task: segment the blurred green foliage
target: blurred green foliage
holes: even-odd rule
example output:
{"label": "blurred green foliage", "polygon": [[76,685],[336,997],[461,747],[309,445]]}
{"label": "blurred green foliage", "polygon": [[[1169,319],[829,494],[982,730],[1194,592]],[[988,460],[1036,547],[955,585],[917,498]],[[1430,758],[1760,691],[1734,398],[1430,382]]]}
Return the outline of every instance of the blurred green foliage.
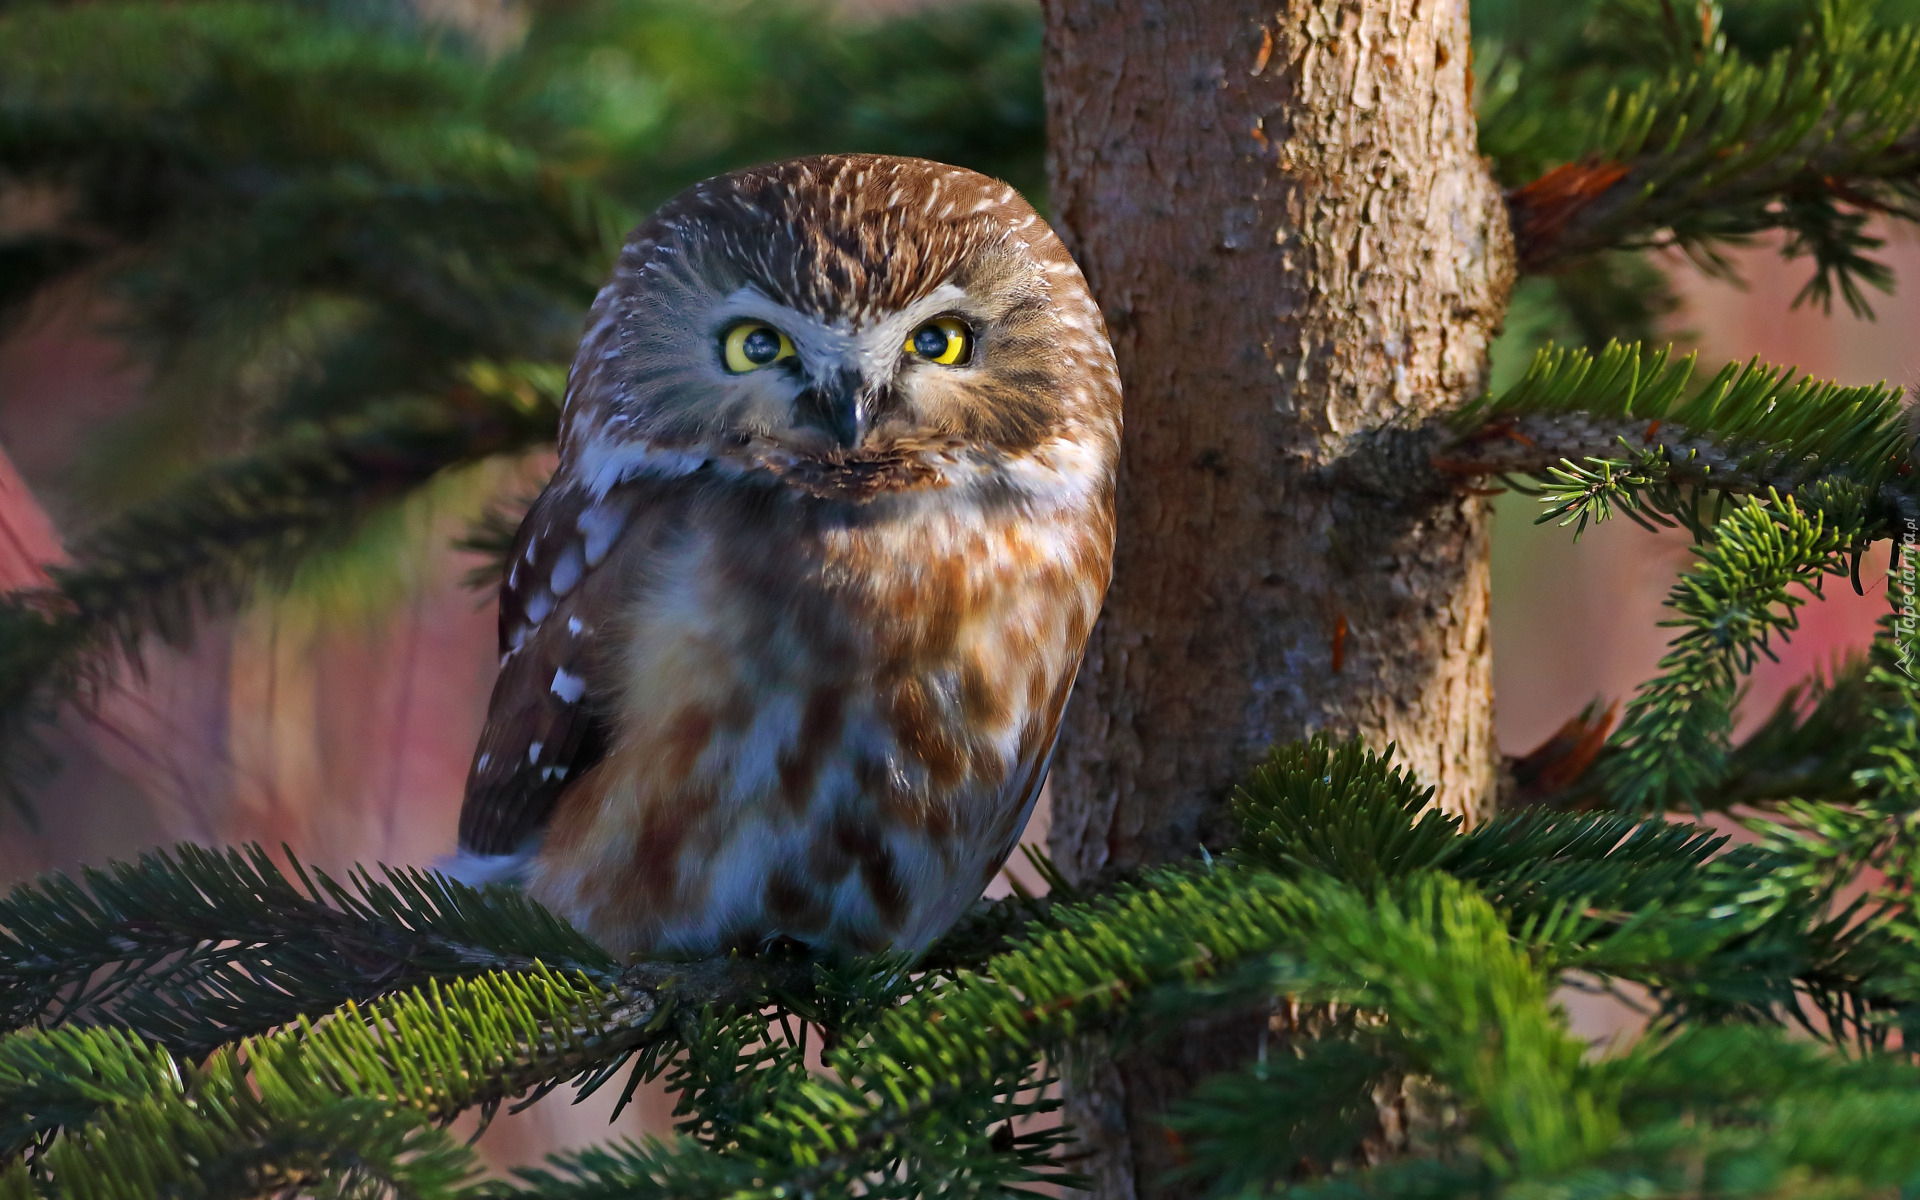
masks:
{"label": "blurred green foliage", "polygon": [[672,0],[595,0],[531,6],[524,35],[496,54],[456,32],[367,15],[264,3],[14,5],[0,28],[0,178],[53,196],[58,215],[0,237],[0,300],[19,304],[59,277],[84,270],[116,300],[115,321],[150,370],[146,402],[98,445],[80,491],[96,513],[153,496],[196,464],[240,450],[299,421],[338,417],[405,393],[442,391],[468,359],[567,361],[584,310],[625,230],[668,194],[722,169],[803,153],[855,149],[935,157],[985,170],[1038,194],[1043,133],[1037,12],[1023,4],[972,3],[855,22],[808,3]]}
{"label": "blurred green foliage", "polygon": [[[1701,47],[1702,9],[1694,0],[1582,0],[1572,3],[1542,3],[1537,0],[1475,0],[1472,6],[1481,112],[1497,119],[1483,123],[1481,143],[1503,185],[1518,186],[1579,155],[1610,95],[1651,82]],[[1758,61],[1801,43],[1814,7],[1803,0],[1736,0],[1722,9],[1716,4],[1709,26],[1724,36],[1727,50]],[[1877,25],[1891,29],[1913,24],[1920,16],[1920,0],[1869,0],[1847,6]]]}

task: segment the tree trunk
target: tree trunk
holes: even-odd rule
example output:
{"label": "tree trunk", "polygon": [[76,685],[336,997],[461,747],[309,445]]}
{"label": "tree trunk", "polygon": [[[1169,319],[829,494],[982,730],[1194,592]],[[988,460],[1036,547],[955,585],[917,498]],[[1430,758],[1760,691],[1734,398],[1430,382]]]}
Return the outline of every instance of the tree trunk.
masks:
{"label": "tree trunk", "polygon": [[[1272,745],[1320,730],[1395,744],[1448,810],[1475,817],[1489,804],[1495,775],[1488,626],[1488,509],[1485,500],[1432,486],[1413,427],[1481,392],[1489,340],[1505,309],[1514,262],[1505,208],[1475,149],[1467,0],[1046,0],[1052,208],[1106,315],[1126,387],[1116,578],[1071,706],[1053,771],[1052,854],[1069,877],[1175,857],[1224,841],[1227,792]],[[1154,1116],[1199,1073],[1254,1046],[1243,1026],[1187,1039],[1179,1051],[1082,1071],[1068,1110],[1095,1153],[1090,1169],[1105,1197],[1173,1194],[1155,1180],[1174,1152]]]}

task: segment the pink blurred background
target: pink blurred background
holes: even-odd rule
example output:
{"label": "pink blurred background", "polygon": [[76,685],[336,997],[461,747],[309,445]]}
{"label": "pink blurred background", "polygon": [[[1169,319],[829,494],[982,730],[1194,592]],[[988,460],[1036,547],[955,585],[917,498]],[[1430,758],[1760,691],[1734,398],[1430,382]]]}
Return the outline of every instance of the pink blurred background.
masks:
{"label": "pink blurred background", "polygon": [[[56,738],[64,767],[39,795],[40,829],[28,831],[9,818],[0,841],[0,883],[176,842],[289,844],[303,860],[337,872],[356,862],[425,864],[450,850],[465,771],[495,669],[489,599],[460,585],[472,562],[448,544],[490,495],[527,494],[549,465],[536,458],[457,479],[408,509],[376,548],[342,569],[359,587],[308,579],[289,596],[261,599],[240,616],[208,624],[190,650],[153,649],[144,676],[111,693],[93,714],[70,716]],[[1531,525],[1531,501],[1511,494],[1500,501],[1495,546],[1495,668],[1500,743],[1509,754],[1530,750],[1592,697],[1623,698],[1651,671],[1663,648],[1659,603],[1686,558],[1683,538],[1649,534],[1622,520],[1588,531],[1576,547],[1567,530]],[[25,586],[61,554],[61,529],[75,525],[61,490],[82,441],[134,398],[140,385],[84,295],[49,296],[0,348],[0,586]],[[1759,248],[1740,257],[1749,286],[1743,291],[1676,266],[1674,276],[1686,305],[1675,326],[1693,333],[1707,362],[1756,355],[1847,382],[1920,381],[1920,299],[1883,298],[1877,323],[1788,309],[1806,271]],[[1764,712],[1786,688],[1845,649],[1864,646],[1885,602],[1883,578],[1869,573],[1865,598],[1838,579],[1804,614],[1804,630],[1754,677],[1747,719]],[[531,1161],[552,1148],[607,1138],[605,1100],[572,1108],[559,1096],[495,1125],[480,1147],[496,1167]],[[664,1131],[668,1104],[658,1093],[645,1093],[615,1132]],[[1597,1037],[1621,1026],[1617,1010],[1574,1004],[1578,1026]],[[1893,245],[1892,263],[1904,279],[1920,276],[1920,245]],[[1045,806],[1026,837],[1044,843]]]}
{"label": "pink blurred background", "polygon": [[[1650,534],[1624,519],[1587,529],[1576,545],[1569,529],[1533,525],[1536,502],[1511,493],[1498,499],[1494,552],[1494,642],[1497,733],[1504,752],[1519,753],[1538,744],[1589,698],[1625,698],[1651,673],[1670,634],[1658,626],[1662,599],[1689,559],[1684,534]],[[1669,272],[1684,305],[1671,322],[1675,333],[1692,341],[1707,372],[1726,361],[1752,359],[1795,366],[1807,375],[1854,385],[1884,381],[1907,390],[1920,384],[1920,287],[1890,297],[1874,294],[1875,321],[1855,320],[1839,305],[1831,317],[1810,306],[1793,311],[1791,301],[1810,273],[1805,263],[1787,263],[1769,248],[1755,247],[1735,256],[1746,287],[1707,278],[1676,260]],[[1864,648],[1886,606],[1886,548],[1880,547],[1861,564],[1862,596],[1844,579],[1828,579],[1823,601],[1801,609],[1802,630],[1754,672],[1741,723],[1744,728],[1765,715],[1788,688],[1845,652]],[[1903,230],[1894,230],[1885,256],[1901,281],[1920,279],[1920,243]]]}

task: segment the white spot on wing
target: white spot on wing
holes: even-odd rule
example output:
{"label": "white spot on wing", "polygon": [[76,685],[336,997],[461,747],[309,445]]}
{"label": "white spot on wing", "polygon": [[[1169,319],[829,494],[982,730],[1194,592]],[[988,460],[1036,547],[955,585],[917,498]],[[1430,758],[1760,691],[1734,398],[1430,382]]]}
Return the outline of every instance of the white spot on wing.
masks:
{"label": "white spot on wing", "polygon": [[564,596],[577,584],[583,573],[583,566],[581,549],[577,544],[569,543],[563,550],[550,575],[549,586],[555,596]]}
{"label": "white spot on wing", "polygon": [[530,744],[528,755],[528,760],[530,764],[538,761],[540,755],[544,748],[544,742],[536,741]]}
{"label": "white spot on wing", "polygon": [[584,694],[585,684],[581,677],[570,675],[564,668],[556,670],[551,685],[551,692],[564,702],[570,704],[577,703]]}
{"label": "white spot on wing", "polygon": [[534,850],[530,848],[504,855],[479,855],[464,851],[435,861],[434,868],[447,877],[472,887],[479,887],[491,884],[516,884],[521,882],[534,856]]}
{"label": "white spot on wing", "polygon": [[586,443],[581,452],[578,471],[589,491],[596,499],[604,497],[609,490],[621,482],[639,477],[674,478],[692,474],[708,464],[710,460],[706,454],[656,447],[639,440],[617,441],[595,438]]}
{"label": "white spot on wing", "polygon": [[530,624],[537,625],[553,610],[553,595],[543,588],[535,591],[525,605],[525,614]]}
{"label": "white spot on wing", "polygon": [[603,560],[626,523],[627,511],[618,505],[597,504],[582,511],[576,522],[576,528],[584,537],[584,560],[587,567],[595,567]]}

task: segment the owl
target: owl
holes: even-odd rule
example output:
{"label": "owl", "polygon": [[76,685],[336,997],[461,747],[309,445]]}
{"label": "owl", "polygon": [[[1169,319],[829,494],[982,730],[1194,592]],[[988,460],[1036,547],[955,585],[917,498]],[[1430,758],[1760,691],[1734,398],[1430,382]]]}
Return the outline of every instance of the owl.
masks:
{"label": "owl", "polygon": [[1015,846],[1046,773],[1061,714],[1109,580],[1121,412],[1119,381],[1101,317],[1071,256],[1032,208],[1005,184],[966,170],[913,159],[853,155],[804,158],[717,176],[672,199],[631,235],[593,309],[567,384],[556,471],[520,526],[499,602],[501,669],[465,790],[457,874],[471,881],[509,880],[617,953],[701,955],[783,939],[862,951],[923,949],[976,900]]}

